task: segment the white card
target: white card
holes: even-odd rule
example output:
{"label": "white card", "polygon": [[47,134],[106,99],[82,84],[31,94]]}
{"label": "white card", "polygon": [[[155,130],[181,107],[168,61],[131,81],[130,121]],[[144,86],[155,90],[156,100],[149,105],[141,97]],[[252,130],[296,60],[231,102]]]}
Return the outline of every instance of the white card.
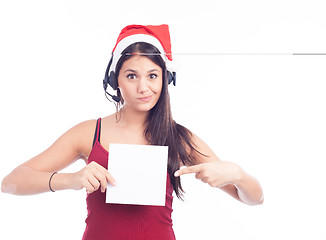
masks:
{"label": "white card", "polygon": [[165,206],[166,190],[167,172],[168,150],[168,146],[139,145],[121,144],[110,144],[109,149],[108,170],[117,182],[117,186],[108,185],[106,196],[106,203],[131,204]]}

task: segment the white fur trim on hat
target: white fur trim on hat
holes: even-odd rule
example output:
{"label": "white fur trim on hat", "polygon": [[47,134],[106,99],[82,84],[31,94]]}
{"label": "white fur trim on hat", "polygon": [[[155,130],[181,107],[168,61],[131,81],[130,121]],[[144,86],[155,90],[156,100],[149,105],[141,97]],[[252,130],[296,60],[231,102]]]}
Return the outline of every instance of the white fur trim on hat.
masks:
{"label": "white fur trim on hat", "polygon": [[121,54],[124,50],[125,49],[132,44],[138,42],[145,42],[150,44],[156,47],[161,53],[162,58],[165,62],[168,70],[171,70],[171,61],[166,57],[166,53],[158,39],[150,35],[144,34],[136,34],[124,38],[117,44],[112,55],[112,63],[109,72],[114,71],[116,70],[116,66],[121,56]]}

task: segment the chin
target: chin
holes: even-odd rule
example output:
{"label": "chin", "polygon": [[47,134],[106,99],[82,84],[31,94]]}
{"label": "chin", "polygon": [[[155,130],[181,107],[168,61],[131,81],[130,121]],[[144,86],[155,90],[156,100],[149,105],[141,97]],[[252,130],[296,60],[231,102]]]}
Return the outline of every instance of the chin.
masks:
{"label": "chin", "polygon": [[154,106],[157,104],[145,104],[147,105],[143,104],[145,105],[139,106],[137,108],[138,111],[147,112],[154,108]]}

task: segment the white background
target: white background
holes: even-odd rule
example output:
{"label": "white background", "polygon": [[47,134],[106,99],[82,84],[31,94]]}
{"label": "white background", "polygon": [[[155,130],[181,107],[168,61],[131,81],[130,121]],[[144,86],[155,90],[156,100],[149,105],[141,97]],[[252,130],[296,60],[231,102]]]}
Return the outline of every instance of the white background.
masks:
{"label": "white background", "polygon": [[[322,0],[283,0],[265,1],[259,0],[195,1],[59,1],[13,0],[0,2],[0,52],[1,156],[0,179],[10,172],[13,168],[44,150],[69,128],[82,121],[106,116],[114,112],[113,104],[109,103],[104,96],[102,86],[103,75],[113,47],[120,30],[127,24],[157,24],[166,23],[170,25],[174,53],[239,53],[235,55],[174,55],[178,68],[177,87],[170,87],[174,118],[205,140],[221,159],[238,163],[249,173],[258,178],[264,188],[265,202],[262,206],[250,207],[238,202],[222,192],[198,181],[192,176],[183,177],[184,187],[187,193],[185,203],[175,198],[173,216],[175,233],[178,240],[249,239],[326,239],[325,221],[326,207],[325,181],[326,139],[325,88],[326,74],[326,56],[256,55],[237,55],[241,53],[271,53],[326,52],[326,17]],[[19,197],[0,193],[0,239],[81,239],[85,227],[84,220],[86,216],[85,191],[63,191],[24,197]],[[78,171],[83,165],[80,161],[65,171]]]}

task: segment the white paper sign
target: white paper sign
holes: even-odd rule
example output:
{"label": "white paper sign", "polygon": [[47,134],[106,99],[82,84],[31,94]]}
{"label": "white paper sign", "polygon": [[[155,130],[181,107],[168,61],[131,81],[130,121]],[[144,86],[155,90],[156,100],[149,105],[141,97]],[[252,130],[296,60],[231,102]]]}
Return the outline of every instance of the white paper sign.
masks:
{"label": "white paper sign", "polygon": [[167,171],[168,147],[166,146],[139,145],[121,144],[110,144],[109,149],[108,170],[117,182],[117,186],[108,185],[106,196],[106,203],[130,204],[143,205],[150,205],[165,206]]}

